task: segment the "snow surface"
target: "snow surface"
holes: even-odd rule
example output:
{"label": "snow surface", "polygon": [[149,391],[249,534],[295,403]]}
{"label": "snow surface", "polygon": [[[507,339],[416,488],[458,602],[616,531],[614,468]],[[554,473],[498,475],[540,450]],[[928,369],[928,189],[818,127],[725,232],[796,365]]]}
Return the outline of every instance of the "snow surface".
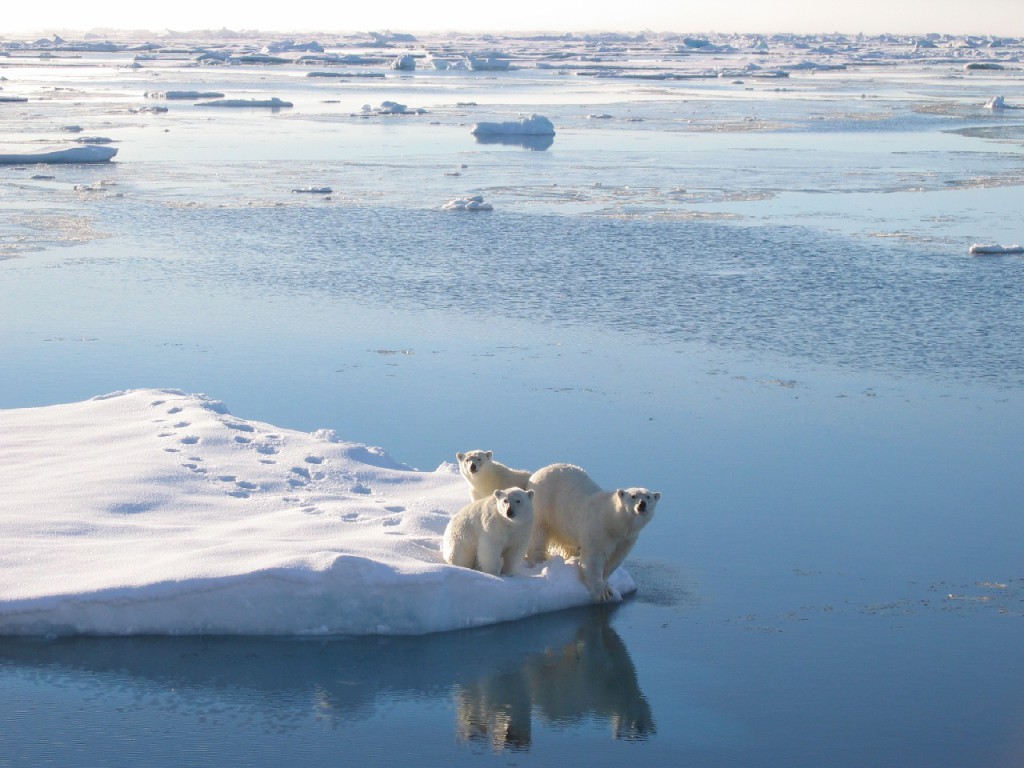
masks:
{"label": "snow surface", "polygon": [[110,161],[118,152],[116,148],[92,145],[81,146],[59,149],[54,149],[38,152],[25,152],[0,154],[0,164],[58,163],[94,163]]}
{"label": "snow surface", "polygon": [[[444,564],[439,550],[449,517],[469,501],[469,490],[454,464],[446,462],[430,473],[400,465],[380,449],[338,440],[330,429],[307,434],[232,416],[220,401],[172,390],[143,389],[116,393],[77,403],[0,411],[0,634],[419,634],[511,620],[591,602],[574,566],[557,558],[513,577],[496,577]],[[613,585],[624,595],[636,587],[622,568],[613,575]]]}

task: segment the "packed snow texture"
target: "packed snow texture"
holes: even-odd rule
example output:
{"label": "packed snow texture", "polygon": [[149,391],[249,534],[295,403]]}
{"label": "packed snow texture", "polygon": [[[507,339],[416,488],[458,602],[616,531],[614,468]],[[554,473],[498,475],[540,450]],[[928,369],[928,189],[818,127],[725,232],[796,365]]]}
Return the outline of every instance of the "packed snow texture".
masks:
{"label": "packed snow texture", "polygon": [[[574,566],[557,558],[512,577],[497,577],[445,564],[439,549],[448,519],[470,500],[469,488],[452,462],[428,473],[398,464],[382,450],[338,440],[330,429],[306,434],[232,416],[220,401],[176,391],[147,389],[116,393],[77,403],[0,412],[0,634],[262,634],[266,635],[419,634],[511,620],[591,602]],[[623,595],[636,587],[622,568],[611,581]]]}

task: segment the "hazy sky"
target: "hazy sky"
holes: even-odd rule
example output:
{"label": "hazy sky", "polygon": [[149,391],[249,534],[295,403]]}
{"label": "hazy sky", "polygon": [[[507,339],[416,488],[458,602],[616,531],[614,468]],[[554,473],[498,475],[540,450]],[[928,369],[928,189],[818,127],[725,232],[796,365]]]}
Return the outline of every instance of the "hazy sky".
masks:
{"label": "hazy sky", "polygon": [[205,28],[255,29],[282,31],[350,31],[389,30],[399,32],[464,31],[633,31],[646,30],[678,32],[886,32],[916,34],[934,32],[1024,36],[1024,0],[725,0],[647,0],[612,3],[602,0],[392,0],[383,2],[279,3],[249,0],[119,0],[91,3],[80,0],[45,0],[37,3],[9,0],[0,14],[0,35],[102,27],[127,29],[182,30]]}

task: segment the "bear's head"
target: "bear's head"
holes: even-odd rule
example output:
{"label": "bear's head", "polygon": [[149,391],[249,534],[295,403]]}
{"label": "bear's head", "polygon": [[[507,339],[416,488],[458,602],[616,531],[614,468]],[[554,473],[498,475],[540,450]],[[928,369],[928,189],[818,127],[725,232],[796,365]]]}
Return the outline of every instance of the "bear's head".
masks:
{"label": "bear's head", "polygon": [[661,492],[652,492],[645,488],[635,488],[617,489],[617,495],[624,511],[644,520],[644,524],[652,518],[657,504],[661,497]]}
{"label": "bear's head", "polygon": [[525,491],[517,488],[510,488],[502,490],[497,490],[493,493],[496,503],[498,512],[509,521],[515,522],[530,521],[533,517],[533,499],[534,493],[533,489]]}
{"label": "bear's head", "polygon": [[457,453],[456,455],[459,465],[460,471],[467,479],[481,470],[485,465],[491,461],[493,455],[492,451],[475,450],[464,453]]}

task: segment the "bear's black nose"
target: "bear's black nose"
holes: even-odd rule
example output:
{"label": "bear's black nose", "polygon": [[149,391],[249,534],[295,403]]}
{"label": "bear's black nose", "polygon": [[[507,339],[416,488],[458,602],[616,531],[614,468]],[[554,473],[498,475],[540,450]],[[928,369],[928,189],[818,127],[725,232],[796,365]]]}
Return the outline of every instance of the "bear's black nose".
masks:
{"label": "bear's black nose", "polygon": [[506,513],[508,518],[510,519],[514,519],[515,517],[515,511],[511,508],[509,508]]}
{"label": "bear's black nose", "polygon": [[473,463],[471,463],[469,469],[471,473],[475,473],[477,470],[477,466]]}
{"label": "bear's black nose", "polygon": [[641,499],[637,505],[637,511],[642,514],[646,508],[646,499]]}

